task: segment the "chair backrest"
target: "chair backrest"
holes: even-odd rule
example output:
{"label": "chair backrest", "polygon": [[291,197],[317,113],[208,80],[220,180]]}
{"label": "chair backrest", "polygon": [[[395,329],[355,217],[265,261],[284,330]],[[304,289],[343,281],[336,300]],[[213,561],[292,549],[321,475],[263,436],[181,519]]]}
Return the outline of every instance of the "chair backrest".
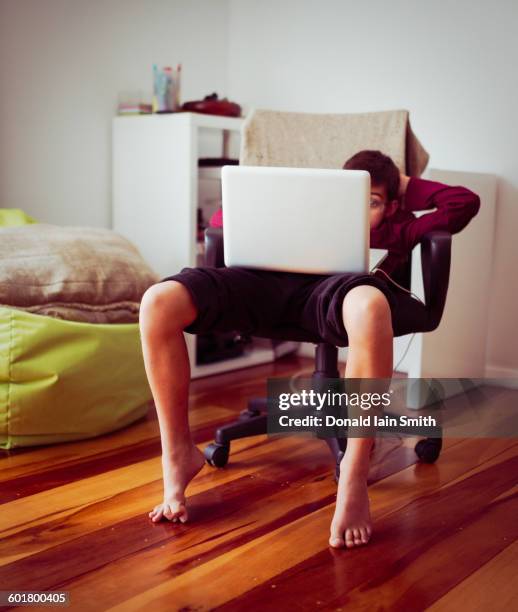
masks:
{"label": "chair backrest", "polygon": [[361,113],[327,114],[283,112],[264,110],[254,110],[247,116],[242,129],[240,165],[322,168],[341,168],[347,159],[362,149],[379,149],[392,158],[400,170],[412,176],[420,176],[428,163],[428,154],[413,133],[410,124],[408,111],[401,110]]}

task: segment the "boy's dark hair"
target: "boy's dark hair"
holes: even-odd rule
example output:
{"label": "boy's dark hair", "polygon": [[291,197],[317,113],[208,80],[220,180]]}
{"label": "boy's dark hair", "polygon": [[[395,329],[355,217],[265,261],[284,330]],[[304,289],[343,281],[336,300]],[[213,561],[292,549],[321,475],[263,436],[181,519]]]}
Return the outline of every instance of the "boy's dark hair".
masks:
{"label": "boy's dark hair", "polygon": [[364,170],[369,172],[371,177],[371,184],[382,185],[386,187],[388,201],[397,199],[399,192],[400,174],[398,168],[390,157],[377,150],[362,150],[354,155],[344,163],[343,168],[351,170]]}

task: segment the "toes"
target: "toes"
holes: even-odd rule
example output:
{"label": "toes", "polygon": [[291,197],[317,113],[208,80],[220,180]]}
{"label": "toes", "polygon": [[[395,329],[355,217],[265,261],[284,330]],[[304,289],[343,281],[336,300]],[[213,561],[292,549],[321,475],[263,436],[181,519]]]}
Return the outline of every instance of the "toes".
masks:
{"label": "toes", "polygon": [[164,504],[165,509],[164,516],[169,520],[175,523],[180,522],[185,523],[188,518],[187,510],[186,509],[185,504],[181,503]]}
{"label": "toes", "polygon": [[183,523],[187,522],[188,518],[188,514],[185,505],[182,504],[178,515],[178,518],[181,523]]}
{"label": "toes", "polygon": [[174,516],[174,513],[170,505],[168,504],[164,504],[165,508],[165,509],[163,513],[165,518],[169,520],[173,520]]}
{"label": "toes", "polygon": [[367,526],[363,527],[357,528],[350,528],[345,530],[345,538],[341,537],[339,532],[333,532],[332,530],[329,540],[329,545],[334,548],[341,548],[345,547],[350,548],[367,544],[370,538],[371,532],[371,528]]}
{"label": "toes", "polygon": [[353,537],[355,546],[358,546],[362,544],[360,529],[356,528],[352,530],[353,532]]}
{"label": "toes", "polygon": [[153,523],[154,522],[157,522],[162,518],[163,514],[163,509],[161,508],[159,508],[156,512],[152,518]]}
{"label": "toes", "polygon": [[179,522],[184,523],[188,520],[188,515],[187,510],[184,504],[179,504],[179,506],[174,510],[173,517],[173,522]]}
{"label": "toes", "polygon": [[337,527],[332,523],[330,527],[329,545],[334,548],[342,548],[346,545],[343,537],[343,529]]}
{"label": "toes", "polygon": [[158,522],[163,517],[174,523],[179,522],[184,523],[188,520],[188,514],[184,503],[180,502],[171,504],[164,503],[157,506],[151,511],[148,514],[149,518],[154,522]]}
{"label": "toes", "polygon": [[368,543],[370,535],[369,534],[366,527],[362,527],[361,529],[360,527],[361,540],[362,544],[364,544]]}
{"label": "toes", "polygon": [[345,545],[349,548],[351,548],[355,546],[353,530],[351,529],[347,529],[345,533]]}
{"label": "toes", "polygon": [[343,548],[345,545],[344,539],[336,536],[331,536],[329,539],[329,543],[331,547],[336,548]]}

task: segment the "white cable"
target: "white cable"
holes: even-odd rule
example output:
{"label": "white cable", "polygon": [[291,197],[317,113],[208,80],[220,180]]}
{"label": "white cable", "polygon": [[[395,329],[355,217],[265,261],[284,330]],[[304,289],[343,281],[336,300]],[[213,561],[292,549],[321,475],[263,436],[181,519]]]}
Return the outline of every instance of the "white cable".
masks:
{"label": "white cable", "polygon": [[394,368],[394,371],[397,371],[404,358],[405,358],[407,354],[411,344],[416,334],[415,332],[414,332],[411,337],[405,350],[402,357],[400,359]]}
{"label": "white cable", "polygon": [[310,375],[313,373],[313,369],[309,370],[307,368],[303,368],[293,374],[290,378],[290,388],[293,394],[294,393],[300,392],[296,385],[296,381],[300,378],[305,374]]}
{"label": "white cable", "polygon": [[373,274],[378,271],[385,275],[389,281],[402,290],[414,297],[422,304],[425,306],[427,305],[415,294],[409,290],[395,282],[385,271],[380,268],[375,268],[370,272]]}

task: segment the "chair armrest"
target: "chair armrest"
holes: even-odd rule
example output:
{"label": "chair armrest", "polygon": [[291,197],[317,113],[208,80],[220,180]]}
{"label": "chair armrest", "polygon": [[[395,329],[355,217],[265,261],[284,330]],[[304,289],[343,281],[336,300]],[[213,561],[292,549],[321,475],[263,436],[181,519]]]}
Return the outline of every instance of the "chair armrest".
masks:
{"label": "chair armrest", "polygon": [[444,231],[434,231],[424,235],[421,240],[421,259],[424,294],[430,329],[427,331],[431,331],[437,328],[441,320],[446,300],[449,282],[451,255],[451,234]]}
{"label": "chair armrest", "polygon": [[224,256],[223,229],[210,227],[205,230],[204,238],[205,242],[205,266],[218,268],[221,267],[225,267]]}

